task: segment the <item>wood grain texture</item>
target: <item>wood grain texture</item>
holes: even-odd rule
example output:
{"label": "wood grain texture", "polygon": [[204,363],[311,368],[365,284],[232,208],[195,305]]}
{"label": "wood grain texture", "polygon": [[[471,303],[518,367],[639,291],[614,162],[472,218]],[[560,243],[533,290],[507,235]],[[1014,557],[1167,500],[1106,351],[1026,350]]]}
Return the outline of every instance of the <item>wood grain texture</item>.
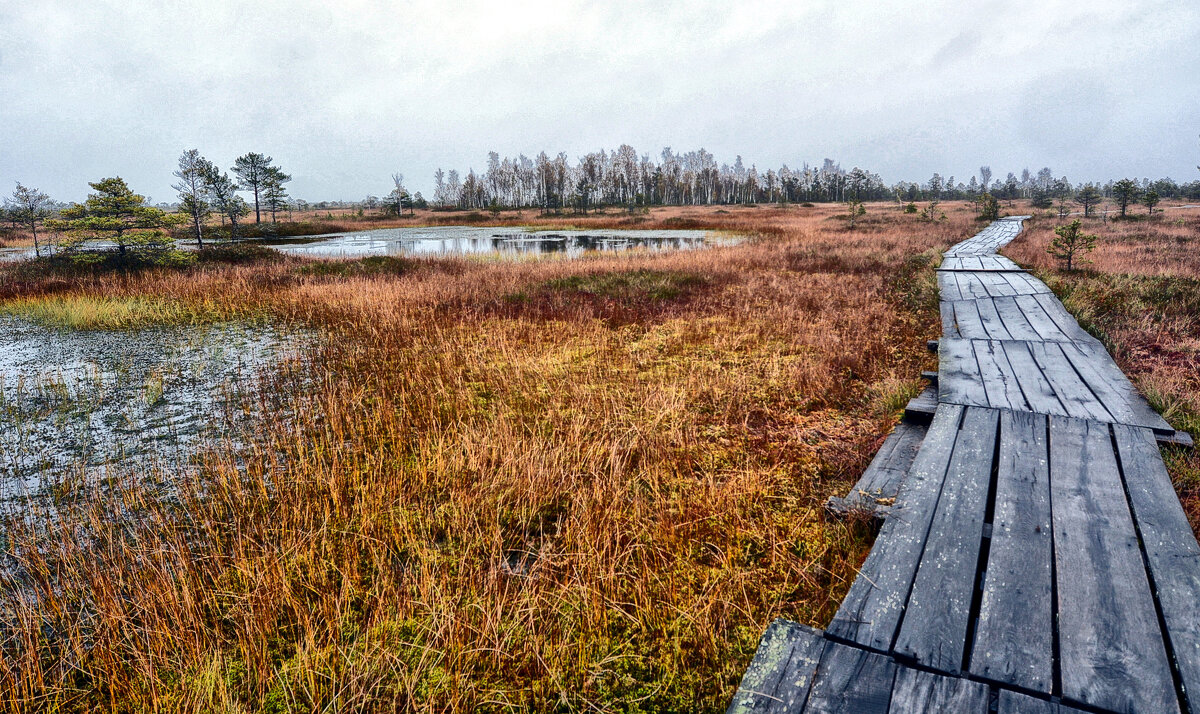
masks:
{"label": "wood grain texture", "polygon": [[983,678],[1049,694],[1053,683],[1052,637],[1054,620],[1052,596],[1052,549],[1047,418],[1043,415],[1005,412],[1000,418],[997,478],[991,540],[977,628],[970,660],[970,671]]}
{"label": "wood grain texture", "polygon": [[954,674],[961,672],[971,614],[970,609],[977,580],[977,570],[1000,413],[990,409],[968,408],[965,413],[930,529],[894,651],[933,669]]}
{"label": "wood grain texture", "polygon": [[884,651],[891,648],[923,550],[953,451],[964,408],[952,405],[943,405],[938,408],[909,474],[901,488],[895,505],[881,529],[874,546],[829,626],[828,631],[838,637]]}
{"label": "wood grain texture", "polygon": [[1113,429],[1132,511],[1140,533],[1148,566],[1186,698],[1186,711],[1200,712],[1200,578],[1200,548],[1169,478],[1153,433],[1149,430],[1117,425]]}
{"label": "wood grain texture", "polygon": [[947,677],[905,667],[900,667],[897,672],[891,696],[889,712],[900,714],[916,712],[955,712],[984,714],[988,711],[989,695],[988,687],[981,683],[959,678]]}
{"label": "wood grain texture", "polygon": [[1120,712],[1146,711],[1165,712],[1178,711],[1174,687],[1148,581],[1107,425],[1082,420],[1050,418],[1050,481],[1055,555],[1061,679],[1064,699]]}

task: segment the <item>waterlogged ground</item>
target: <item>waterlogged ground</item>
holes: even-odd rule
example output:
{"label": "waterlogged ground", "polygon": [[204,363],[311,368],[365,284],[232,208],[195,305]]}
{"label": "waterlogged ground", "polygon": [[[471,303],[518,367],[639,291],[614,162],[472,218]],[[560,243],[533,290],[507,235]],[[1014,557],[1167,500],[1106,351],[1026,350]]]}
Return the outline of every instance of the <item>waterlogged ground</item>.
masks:
{"label": "waterlogged ground", "polygon": [[228,324],[198,327],[151,328],[134,331],[74,331],[46,328],[16,317],[0,317],[0,499],[39,494],[83,478],[103,478],[111,468],[183,468],[204,444],[227,439],[237,444],[238,425],[256,402],[253,398],[262,368],[297,355],[301,340],[270,328]]}
{"label": "waterlogged ground", "polygon": [[279,250],[293,254],[327,258],[354,258],[379,255],[408,255],[521,254],[563,253],[575,255],[590,251],[616,251],[637,248],[660,250],[693,249],[730,241],[714,231],[692,230],[560,230],[534,231],[518,228],[445,226],[392,228],[305,238],[295,242],[276,246]]}

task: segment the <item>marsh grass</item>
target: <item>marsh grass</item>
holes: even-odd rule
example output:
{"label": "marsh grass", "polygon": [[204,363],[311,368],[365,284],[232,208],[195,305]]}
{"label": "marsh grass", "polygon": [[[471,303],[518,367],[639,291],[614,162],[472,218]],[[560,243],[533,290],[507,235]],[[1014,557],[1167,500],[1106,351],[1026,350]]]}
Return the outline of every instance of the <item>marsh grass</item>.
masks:
{"label": "marsh grass", "polygon": [[212,304],[201,302],[183,302],[153,297],[117,297],[85,295],[16,298],[0,304],[0,313],[25,318],[46,327],[75,330],[130,330],[152,326],[201,324],[221,320],[224,314]]}
{"label": "marsh grass", "polygon": [[[895,409],[930,359],[923,344],[939,330],[926,293],[934,267],[909,256],[944,247],[975,232],[971,209],[950,207],[943,224],[909,222],[895,206],[879,205],[880,218],[851,232],[823,218],[834,208],[672,209],[651,211],[645,225],[664,228],[671,219],[757,236],[743,244],[706,250],[585,256],[573,261],[425,261],[403,270],[303,269],[294,260],[213,265],[108,278],[26,280],[14,289],[23,300],[64,293],[173,301],[194,310],[252,311],[322,331],[321,347],[301,365],[287,363],[266,379],[251,444],[196,453],[197,472],[185,480],[113,475],[103,484],[78,484],[71,499],[52,510],[25,503],[3,523],[9,558],[0,574],[0,709],[88,710],[723,711],[768,622],[779,615],[822,627],[831,617],[871,545],[864,524],[825,520],[821,503],[856,480],[895,420]],[[572,222],[598,227],[625,217],[601,216]],[[173,483],[169,498],[145,484]]]}

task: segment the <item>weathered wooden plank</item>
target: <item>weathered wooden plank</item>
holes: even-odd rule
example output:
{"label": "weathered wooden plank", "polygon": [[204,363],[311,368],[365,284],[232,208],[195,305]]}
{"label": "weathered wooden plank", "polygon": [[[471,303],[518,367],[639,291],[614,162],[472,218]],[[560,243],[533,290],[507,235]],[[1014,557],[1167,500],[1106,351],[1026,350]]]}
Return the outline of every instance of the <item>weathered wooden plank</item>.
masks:
{"label": "weathered wooden plank", "polygon": [[1002,343],[995,341],[974,340],[972,344],[989,406],[996,408],[1002,408],[1018,410],[1027,410],[1028,406],[1019,384],[1017,376],[1005,356]]}
{"label": "weathered wooden plank", "polygon": [[905,408],[903,419],[907,422],[925,425],[929,424],[938,406],[938,393],[936,387],[931,386],[925,388],[918,396],[909,401]]}
{"label": "weathered wooden plank", "polygon": [[997,714],[1082,714],[1081,710],[1062,704],[1058,704],[1045,700],[1037,699],[1027,695],[1009,690],[1000,690]]}
{"label": "weathered wooden plank", "polygon": [[[1016,308],[1029,323],[1043,341],[1071,341],[1070,333],[1064,331],[1055,320],[1051,318],[1047,311],[1034,295],[1020,295],[1011,298]],[[1073,324],[1073,320],[1068,317],[1068,322]]]}
{"label": "weathered wooden plank", "polygon": [[916,712],[946,712],[987,714],[989,702],[989,688],[981,683],[959,678],[947,677],[902,666],[897,671],[891,697],[890,712],[897,714],[910,714]]}
{"label": "weathered wooden plank", "polygon": [[1069,336],[1072,342],[1081,343],[1100,344],[1098,340],[1081,328],[1078,323],[1061,302],[1051,293],[1039,293],[1032,296],[1043,308],[1050,319],[1055,322],[1064,333]]}
{"label": "weathered wooden plank", "polygon": [[1141,538],[1155,594],[1159,603],[1175,662],[1186,695],[1185,710],[1200,713],[1200,548],[1169,478],[1153,433],[1149,430],[1117,425],[1113,429],[1132,510]]}
{"label": "weathered wooden plank", "polygon": [[[1073,347],[1079,352],[1087,357],[1087,361],[1098,375],[1117,392],[1122,395],[1126,404],[1136,420],[1126,423],[1171,431],[1172,427],[1155,411],[1119,368],[1105,349],[1100,344],[1074,343]],[[1095,384],[1089,380],[1088,384],[1095,390]],[[1064,353],[1068,353],[1065,346]]]}
{"label": "weathered wooden plank", "polygon": [[981,406],[990,406],[971,341],[963,339],[943,339],[939,344],[939,370],[938,397],[940,402],[947,403]]}
{"label": "weathered wooden plank", "polygon": [[1013,272],[1002,274],[1016,292],[1016,294],[1046,294],[1050,293],[1049,288],[1043,283],[1025,272]]}
{"label": "weathered wooden plank", "polygon": [[960,292],[964,299],[981,299],[991,297],[986,287],[981,281],[978,273],[966,272],[958,272],[953,274],[956,278]]}
{"label": "weathered wooden plank", "polygon": [[942,333],[944,336],[953,338],[962,337],[961,330],[956,319],[956,312],[955,307],[956,303],[944,300],[940,302],[939,306],[943,329]]}
{"label": "weathered wooden plank", "polygon": [[991,539],[976,634],[970,658],[970,672],[987,679],[1049,694],[1053,683],[1052,637],[1054,617],[1052,598],[1052,549],[1047,416],[1032,413],[1006,412],[1001,415],[996,489]]}
{"label": "weathered wooden plank", "polygon": [[1105,422],[1114,422],[1114,418],[1078,375],[1071,363],[1064,354],[1060,345],[1052,343],[1027,343],[1027,348],[1047,379],[1069,416]]}
{"label": "weathered wooden plank", "polygon": [[890,657],[833,642],[827,642],[806,703],[803,710],[806,714],[885,714],[888,710],[897,667]]}
{"label": "weathered wooden plank", "polygon": [[891,647],[924,546],[952,453],[963,414],[963,407],[943,404],[938,409],[910,471],[901,488],[891,514],[882,527],[875,544],[826,631],[838,637],[885,651]]}
{"label": "weathered wooden plank", "polygon": [[1016,303],[1016,297],[1003,297],[992,300],[992,306],[1003,323],[1007,332],[1011,337],[1007,339],[1026,340],[1043,340],[1042,336],[1031,324]]}
{"label": "weathered wooden plank", "polygon": [[961,300],[963,297],[957,283],[956,273],[952,272],[938,272],[938,280],[940,295],[943,300]]}
{"label": "weathered wooden plank", "polygon": [[988,291],[989,295],[994,298],[997,297],[1012,296],[1018,294],[1018,291],[1012,287],[1008,275],[1004,273],[988,272],[981,272],[976,275],[980,281]]}
{"label": "weathered wooden plank", "polygon": [[953,307],[955,321],[959,332],[959,336],[965,338],[985,338],[987,334],[977,307],[978,301],[972,300],[964,300],[950,303]]}
{"label": "weathered wooden plank", "polygon": [[1151,407],[1115,364],[1102,346],[1077,343],[1064,343],[1059,346],[1080,377],[1118,423],[1171,431],[1172,427]]}
{"label": "weathered wooden plank", "polygon": [[728,714],[747,714],[754,712],[782,713],[799,711],[806,699],[812,682],[812,676],[826,644],[821,632],[793,622],[777,618],[768,628],[761,639],[757,652],[743,676],[740,686],[727,710]]}
{"label": "weathered wooden plank", "polygon": [[1084,420],[1050,418],[1050,480],[1056,572],[1060,666],[1063,697],[1071,701],[1122,712],[1137,711],[1178,712],[1174,686],[1143,561],[1117,465],[1108,425]]}
{"label": "weathered wooden plank", "polygon": [[998,428],[998,411],[991,409],[968,408],[965,413],[910,596],[894,651],[936,670],[956,674],[962,670],[972,600],[977,580],[977,570]]}
{"label": "weathered wooden plank", "polygon": [[1002,342],[1004,353],[1017,378],[1021,390],[1032,411],[1039,413],[1063,416],[1069,415],[1052,386],[1043,373],[1041,368],[1031,355],[1028,343],[1015,341]]}
{"label": "weathered wooden plank", "polygon": [[917,454],[927,429],[924,424],[901,421],[891,432],[861,477],[844,499],[830,499],[829,506],[837,512],[846,512],[863,509],[884,512],[892,505],[901,485]]}
{"label": "weathered wooden plank", "polygon": [[1013,338],[998,312],[993,300],[978,300],[975,304],[986,333],[986,338],[993,339],[1007,340]]}

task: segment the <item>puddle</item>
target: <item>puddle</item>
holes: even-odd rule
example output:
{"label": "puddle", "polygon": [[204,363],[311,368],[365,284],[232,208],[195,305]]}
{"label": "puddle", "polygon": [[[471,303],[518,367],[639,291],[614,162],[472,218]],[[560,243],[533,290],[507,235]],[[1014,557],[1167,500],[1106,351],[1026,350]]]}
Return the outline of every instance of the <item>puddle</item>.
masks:
{"label": "puddle", "polygon": [[262,369],[298,355],[303,340],[271,328],[227,324],[199,327],[153,328],[135,331],[70,331],[45,328],[16,317],[0,317],[0,499],[42,493],[69,475],[102,478],[110,468],[185,467],[205,442],[228,438],[237,446],[237,424],[248,417],[243,407],[257,402],[243,398],[255,393]]}
{"label": "puddle", "polygon": [[307,237],[312,241],[301,244],[273,245],[274,249],[290,254],[326,258],[356,258],[381,255],[424,255],[428,256],[486,254],[559,254],[577,255],[590,251],[618,251],[638,248],[656,250],[676,250],[693,249],[736,242],[711,231],[691,230],[564,230],[530,231],[518,228],[443,226],[395,228]]}

